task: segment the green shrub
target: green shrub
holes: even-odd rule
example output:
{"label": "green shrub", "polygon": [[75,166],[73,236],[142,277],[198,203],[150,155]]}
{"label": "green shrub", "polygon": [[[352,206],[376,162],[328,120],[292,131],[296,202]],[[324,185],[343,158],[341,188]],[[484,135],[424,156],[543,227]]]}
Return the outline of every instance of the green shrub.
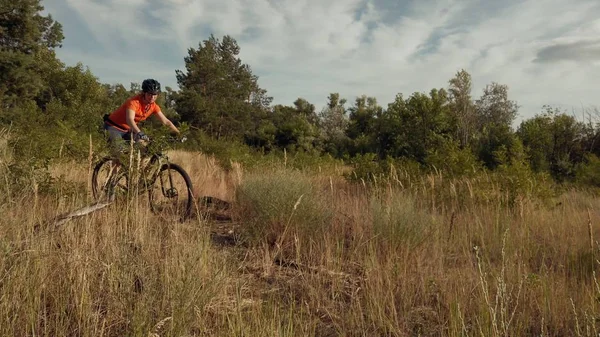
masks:
{"label": "green shrub", "polygon": [[200,151],[208,155],[214,156],[222,167],[227,170],[232,168],[232,162],[236,162],[241,164],[245,167],[250,168],[256,166],[263,159],[264,155],[256,150],[236,140],[218,139],[211,137],[201,130],[195,129],[189,132],[187,141],[184,145],[186,149],[191,150]]}
{"label": "green shrub", "polygon": [[284,245],[294,238],[307,239],[317,236],[327,229],[333,214],[329,208],[326,200],[317,187],[313,185],[309,178],[297,171],[285,170],[272,170],[274,171],[248,175],[236,191],[236,199],[238,207],[238,215],[247,224],[244,228],[244,239],[253,244],[267,243]]}
{"label": "green shrub", "polygon": [[381,161],[378,159],[376,154],[372,153],[367,153],[365,154],[358,154],[348,160],[353,169],[350,173],[346,173],[345,176],[348,180],[353,181],[358,181],[373,182],[379,178],[387,174]]}
{"label": "green shrub", "polygon": [[429,153],[426,159],[428,165],[440,170],[446,175],[454,177],[471,176],[482,170],[482,163],[478,161],[476,157],[468,147],[460,148],[457,142],[449,140],[447,142],[442,142],[440,146]]}
{"label": "green shrub", "polygon": [[530,198],[545,199],[554,196],[555,185],[550,175],[546,173],[537,173],[533,172],[525,155],[521,141],[516,141],[510,152],[503,146],[495,153],[496,159],[499,165],[495,171],[491,174],[494,184],[499,187],[502,196],[501,200],[511,206],[520,198]]}
{"label": "green shrub", "polygon": [[585,162],[579,165],[576,170],[576,180],[578,184],[590,187],[600,187],[600,158],[594,154],[590,154],[585,157]]}

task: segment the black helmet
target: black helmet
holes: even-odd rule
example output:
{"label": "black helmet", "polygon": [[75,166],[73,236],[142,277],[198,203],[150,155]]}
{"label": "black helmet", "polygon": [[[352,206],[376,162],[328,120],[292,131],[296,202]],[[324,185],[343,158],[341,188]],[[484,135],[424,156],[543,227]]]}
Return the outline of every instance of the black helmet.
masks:
{"label": "black helmet", "polygon": [[159,82],[153,79],[147,79],[142,82],[142,90],[144,93],[157,94],[161,91],[161,86]]}

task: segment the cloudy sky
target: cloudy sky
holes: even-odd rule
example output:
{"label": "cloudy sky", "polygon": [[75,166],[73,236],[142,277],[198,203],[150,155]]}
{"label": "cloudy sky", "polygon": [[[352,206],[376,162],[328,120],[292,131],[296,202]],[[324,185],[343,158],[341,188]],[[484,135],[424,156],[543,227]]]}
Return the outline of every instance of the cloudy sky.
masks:
{"label": "cloudy sky", "polygon": [[398,93],[428,92],[432,88],[446,88],[449,80],[460,69],[466,69],[473,77],[473,97],[479,97],[485,85],[494,82],[509,85],[509,96],[520,105],[520,119],[530,117],[539,112],[544,104],[559,106],[579,114],[584,109],[600,105],[600,1],[595,0],[317,0],[42,0],[45,11],[62,24],[65,37],[62,48],[58,50],[58,57],[69,66],[81,61],[104,83],[123,83],[140,82],[149,76],[176,89],[175,69],[183,69],[188,48],[195,48],[213,33],[218,39],[227,34],[235,38],[241,48],[240,57],[259,77],[259,85],[267,90],[276,103],[291,105],[296,98],[302,97],[322,109],[330,92],[338,92],[350,102],[362,94],[376,97],[381,105],[387,106]]}

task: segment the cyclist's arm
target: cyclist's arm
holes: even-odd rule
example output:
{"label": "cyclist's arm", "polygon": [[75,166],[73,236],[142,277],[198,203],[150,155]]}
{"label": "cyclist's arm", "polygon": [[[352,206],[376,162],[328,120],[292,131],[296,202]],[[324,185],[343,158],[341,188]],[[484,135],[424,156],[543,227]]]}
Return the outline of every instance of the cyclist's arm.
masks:
{"label": "cyclist's arm", "polygon": [[178,135],[180,132],[176,126],[161,112],[163,111],[157,111],[156,114],[162,124],[170,128],[172,131],[177,133]]}
{"label": "cyclist's arm", "polygon": [[141,132],[134,119],[135,117],[135,113],[133,110],[129,109],[127,109],[126,112],[126,121],[129,126],[131,131],[133,131],[134,134]]}

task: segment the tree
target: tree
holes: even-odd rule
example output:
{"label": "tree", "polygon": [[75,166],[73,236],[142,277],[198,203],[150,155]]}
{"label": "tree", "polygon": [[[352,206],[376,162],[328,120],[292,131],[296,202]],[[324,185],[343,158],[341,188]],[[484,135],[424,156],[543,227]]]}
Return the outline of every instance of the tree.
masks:
{"label": "tree", "polygon": [[16,112],[11,121],[14,127],[19,130],[11,141],[14,147],[16,155],[23,160],[44,160],[55,158],[58,154],[81,157],[89,155],[90,136],[92,136],[94,145],[103,144],[101,129],[102,121],[102,115],[107,112],[111,104],[110,93],[106,85],[102,85],[89,69],[79,63],[75,66],[55,69],[44,74],[51,85],[44,92],[44,98],[45,104],[41,107],[35,105],[34,101],[30,101],[30,106],[21,106],[10,110]]}
{"label": "tree", "polygon": [[293,103],[295,108],[298,113],[306,118],[306,120],[315,126],[318,126],[319,120],[318,116],[316,112],[314,104],[309,103],[305,98],[299,98]]}
{"label": "tree", "polygon": [[453,122],[456,126],[455,136],[462,148],[467,147],[475,133],[475,125],[476,121],[475,108],[471,95],[471,90],[472,86],[471,75],[463,69],[456,73],[455,77],[449,80],[449,91],[450,109],[451,115],[454,120]]}
{"label": "tree", "polygon": [[258,84],[258,77],[253,74],[249,66],[243,63],[239,57],[240,48],[234,38],[226,35],[221,42],[211,34],[210,38],[200,43],[198,49],[190,48],[185,58],[186,72],[176,70],[177,80],[181,90],[173,97],[182,120],[205,130],[211,135],[218,138],[223,136],[227,137],[240,138],[247,136],[247,131],[256,129],[256,122],[262,119],[272,100]]}
{"label": "tree", "polygon": [[518,105],[513,101],[508,99],[508,87],[494,82],[484,88],[482,96],[475,102],[476,112],[476,125],[478,134],[475,146],[479,159],[489,168],[496,168],[500,163],[494,153],[504,146],[510,154],[510,149],[514,142],[514,136],[512,128],[512,124],[517,115],[518,109]]}
{"label": "tree", "polygon": [[[280,148],[284,148],[290,151],[300,150],[305,151],[311,151],[314,149],[316,140],[318,136],[318,129],[316,125],[312,123],[310,119],[314,111],[314,106],[303,99],[299,99],[294,102],[294,107],[276,105],[273,109],[272,118],[275,128],[275,145]],[[313,109],[312,114],[310,109]]]}
{"label": "tree", "polygon": [[370,152],[376,152],[376,143],[377,135],[376,124],[377,118],[382,115],[382,107],[377,104],[377,100],[373,97],[367,97],[365,94],[360,97],[356,98],[355,104],[348,109],[349,113],[349,124],[346,131],[347,136],[352,140],[352,154],[360,153],[363,154]]}
{"label": "tree", "polygon": [[383,113],[379,129],[380,156],[405,157],[423,164],[427,163],[428,154],[444,142],[446,138],[451,137],[449,125],[448,94],[444,89],[432,89],[429,95],[421,93],[413,93],[408,99],[403,99],[402,95],[398,94],[394,102],[389,104],[387,111]]}
{"label": "tree", "polygon": [[517,130],[517,135],[521,140],[525,148],[530,165],[531,168],[536,172],[550,171],[550,165],[549,154],[551,153],[552,143],[552,135],[550,131],[552,119],[549,115],[537,115],[536,116],[521,123]]}
{"label": "tree", "polygon": [[518,108],[517,103],[508,99],[508,86],[493,82],[484,88],[482,96],[475,102],[476,108],[476,121],[479,130],[482,130],[483,128],[492,124],[501,125],[510,127],[517,116]]}
{"label": "tree", "polygon": [[395,97],[394,102],[388,104],[388,108],[382,112],[382,116],[377,120],[377,152],[380,158],[384,158],[388,156],[394,157],[398,157],[405,153],[406,142],[405,141],[406,138],[402,128],[404,112],[406,108],[406,101],[401,93],[398,93]]}
{"label": "tree", "polygon": [[344,99],[340,99],[339,93],[331,93],[328,97],[327,106],[319,113],[319,122],[322,140],[325,151],[337,157],[340,157],[347,153],[349,140],[345,133],[349,122],[344,105],[347,101]]}
{"label": "tree", "polygon": [[532,169],[536,171],[549,171],[556,180],[561,181],[574,178],[576,173],[576,165],[584,160],[585,155],[584,144],[585,125],[558,109],[554,109],[549,106],[545,106],[545,112],[522,122],[517,131],[517,135],[522,141],[529,159]]}
{"label": "tree", "polygon": [[109,97],[110,103],[109,107],[107,107],[107,112],[115,110],[117,108],[127,100],[131,96],[131,92],[125,88],[125,86],[121,84],[117,84],[113,85],[107,85],[106,89]]}
{"label": "tree", "polygon": [[[63,39],[62,26],[53,20],[51,16],[43,16],[39,13],[44,9],[39,0],[0,0],[0,110],[13,107],[20,102],[33,99],[44,90],[47,84],[44,75],[47,71],[61,65],[55,56],[54,49],[60,46]],[[41,105],[47,102],[42,100]]]}

